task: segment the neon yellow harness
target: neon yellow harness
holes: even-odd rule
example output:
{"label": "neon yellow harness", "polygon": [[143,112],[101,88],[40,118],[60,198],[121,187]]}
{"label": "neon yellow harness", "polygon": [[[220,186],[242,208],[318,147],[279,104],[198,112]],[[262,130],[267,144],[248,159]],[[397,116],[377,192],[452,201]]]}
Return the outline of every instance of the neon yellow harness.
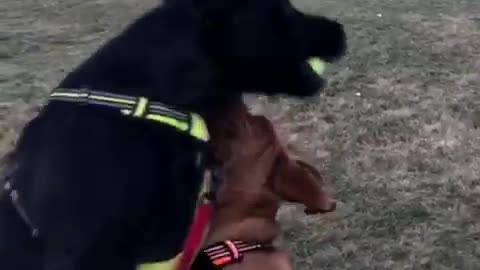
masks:
{"label": "neon yellow harness", "polygon": [[[152,121],[168,125],[188,134],[201,141],[207,142],[210,138],[206,123],[202,117],[195,113],[188,113],[175,110],[159,102],[150,102],[150,100],[144,97],[135,97],[124,95],[113,94],[104,92],[75,89],[55,89],[50,95],[50,100],[55,100],[91,104],[109,107],[116,109],[123,115]],[[142,264],[137,266],[137,270],[172,270],[176,269],[182,257],[183,252],[174,257],[165,261],[155,262]],[[204,181],[202,190],[200,194],[201,196],[208,191],[208,181]]]}
{"label": "neon yellow harness", "polygon": [[50,100],[56,100],[91,104],[109,107],[120,110],[118,111],[124,115],[148,120],[164,124],[175,128],[192,136],[201,141],[209,141],[210,138],[206,124],[203,118],[199,115],[195,113],[188,113],[173,109],[159,102],[151,102],[148,98],[114,94],[104,92],[76,89],[59,89],[54,90],[50,95]]}

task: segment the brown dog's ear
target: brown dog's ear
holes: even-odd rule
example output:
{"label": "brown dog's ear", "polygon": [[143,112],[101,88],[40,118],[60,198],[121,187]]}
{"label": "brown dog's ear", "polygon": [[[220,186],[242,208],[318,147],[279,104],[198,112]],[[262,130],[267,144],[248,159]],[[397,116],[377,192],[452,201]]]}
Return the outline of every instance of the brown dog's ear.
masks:
{"label": "brown dog's ear", "polygon": [[336,207],[336,203],[334,199],[322,189],[322,178],[319,172],[312,165],[300,160],[290,160],[286,154],[282,157],[281,157],[276,165],[276,169],[273,181],[275,191],[283,200],[302,204],[306,206],[305,213],[309,214],[324,213],[334,211]]}

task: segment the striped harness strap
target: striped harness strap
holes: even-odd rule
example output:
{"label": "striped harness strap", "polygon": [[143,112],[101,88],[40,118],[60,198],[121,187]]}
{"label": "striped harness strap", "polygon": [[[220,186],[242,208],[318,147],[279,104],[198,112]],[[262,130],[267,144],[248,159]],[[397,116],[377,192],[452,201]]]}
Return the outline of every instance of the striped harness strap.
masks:
{"label": "striped harness strap", "polygon": [[67,89],[57,88],[50,95],[50,100],[64,101],[89,104],[103,106],[118,110],[123,115],[144,119],[164,124],[175,128],[192,136],[201,141],[209,141],[210,138],[205,121],[201,116],[195,113],[189,113],[174,109],[160,102],[153,102],[145,97],[138,97],[95,91],[80,89]]}
{"label": "striped harness strap", "polygon": [[272,250],[273,248],[272,244],[249,243],[242,241],[232,241],[229,240],[211,245],[203,250],[199,255],[201,258],[206,259],[218,269],[220,269],[232,264],[239,263],[243,260],[244,254],[250,252],[263,250],[264,251]]}

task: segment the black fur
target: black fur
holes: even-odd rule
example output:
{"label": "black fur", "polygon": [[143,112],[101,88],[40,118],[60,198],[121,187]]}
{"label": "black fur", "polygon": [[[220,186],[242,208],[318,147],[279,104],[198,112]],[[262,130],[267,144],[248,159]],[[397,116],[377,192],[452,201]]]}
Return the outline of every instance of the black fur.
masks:
{"label": "black fur", "polygon": [[[169,127],[149,122],[127,118],[110,109],[100,107],[52,101],[25,128],[13,154],[10,166],[16,166],[13,177],[22,202],[33,223],[40,228],[40,237],[35,240],[29,237],[29,231],[5,197],[0,202],[0,258],[2,270],[42,269],[47,270],[99,269],[132,270],[137,263],[167,259],[180,251],[191,221],[203,169],[196,164],[197,154],[204,152],[204,147],[192,138]],[[62,81],[58,87],[81,88],[133,95],[140,95],[202,114],[207,120],[220,116],[230,102],[237,102],[243,93],[285,94],[297,97],[307,97],[315,94],[324,86],[324,80],[314,74],[304,61],[311,56],[319,56],[328,62],[338,59],[345,53],[346,41],[342,25],[323,17],[308,16],[295,10],[287,0],[171,0],[140,18],[118,36],[106,44]]]}

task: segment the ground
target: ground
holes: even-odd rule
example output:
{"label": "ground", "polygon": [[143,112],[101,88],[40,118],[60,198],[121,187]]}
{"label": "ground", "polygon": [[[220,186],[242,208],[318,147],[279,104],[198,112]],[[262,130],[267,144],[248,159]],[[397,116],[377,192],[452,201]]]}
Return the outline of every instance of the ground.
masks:
{"label": "ground", "polygon": [[[341,202],[337,213],[319,217],[305,217],[299,207],[285,206],[279,216],[285,229],[284,242],[294,254],[299,269],[356,269],[480,269],[480,95],[477,91],[480,86],[480,1],[476,0],[296,0],[295,4],[302,10],[334,16],[347,26],[350,47],[348,58],[328,70],[330,85],[323,94],[307,102],[282,98],[252,99],[252,105],[265,113],[281,117],[279,121],[289,132],[293,144],[310,154],[310,158],[325,171],[332,189]],[[2,0],[0,24],[0,155],[11,148],[18,130],[29,118],[51,89],[65,73],[96,49],[100,43],[120,30],[133,18],[158,1],[154,0],[135,1],[131,0]]]}

